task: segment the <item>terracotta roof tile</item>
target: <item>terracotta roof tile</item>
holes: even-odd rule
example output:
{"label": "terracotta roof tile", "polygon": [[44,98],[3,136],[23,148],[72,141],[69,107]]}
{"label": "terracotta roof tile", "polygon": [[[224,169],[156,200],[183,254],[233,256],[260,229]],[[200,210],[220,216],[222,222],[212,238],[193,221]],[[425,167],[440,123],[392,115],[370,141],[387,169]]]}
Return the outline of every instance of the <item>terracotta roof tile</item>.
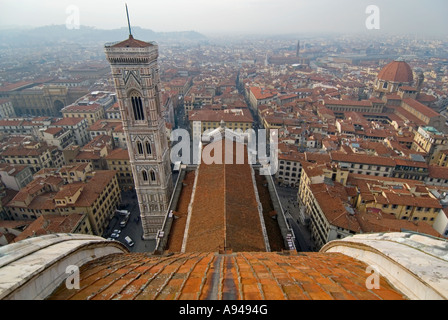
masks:
{"label": "terracotta roof tile", "polygon": [[51,125],[60,126],[74,126],[83,121],[85,121],[85,118],[76,117],[74,118],[63,118],[58,120]]}
{"label": "terracotta roof tile", "polygon": [[127,149],[120,148],[116,148],[116,149],[111,150],[109,154],[105,157],[105,159],[110,160],[129,160],[129,153]]}
{"label": "terracotta roof tile", "polygon": [[378,74],[378,79],[389,81],[407,83],[413,81],[413,73],[410,67],[406,62],[402,61],[392,61],[384,67],[381,70]]}
{"label": "terracotta roof tile", "polygon": [[448,168],[446,167],[438,166],[434,165],[430,165],[429,168],[429,175],[431,178],[442,179],[448,179]]}
{"label": "terracotta roof tile", "polygon": [[395,163],[394,159],[386,157],[373,156],[361,154],[346,154],[339,152],[331,152],[331,159],[334,161],[339,162],[358,163],[383,166],[395,167]]}
{"label": "terracotta roof tile", "polygon": [[64,283],[48,298],[57,300],[68,299],[190,299],[235,300],[239,299],[254,300],[283,300],[287,299],[296,300],[332,300],[347,299],[398,300],[406,298],[390,285],[385,278],[380,277],[380,289],[367,289],[365,284],[367,265],[355,259],[339,253],[301,253],[289,252],[282,254],[273,252],[255,253],[240,252],[231,254],[201,253],[180,254],[165,256],[153,256],[145,254],[116,254],[97,259],[82,266],[80,270],[81,286],[80,290],[68,290]]}
{"label": "terracotta roof tile", "polygon": [[[191,219],[189,224],[188,237],[186,243],[186,251],[215,251],[225,247],[230,248],[235,251],[255,251],[266,250],[258,210],[252,178],[250,165],[247,160],[247,151],[244,145],[244,164],[236,164],[237,143],[230,144],[219,141],[207,146],[215,148],[223,148],[221,162],[224,164],[201,164],[198,170],[197,185],[192,205]],[[233,164],[227,164],[224,155],[232,150],[228,148],[233,148]]]}
{"label": "terracotta roof tile", "polygon": [[78,225],[83,218],[83,214],[73,213],[65,216],[48,214],[49,215],[42,215],[35,220],[21,233],[14,239],[14,243],[33,236],[55,233],[72,233],[77,225]]}
{"label": "terracotta roof tile", "polygon": [[253,94],[257,100],[267,99],[268,98],[274,97],[279,94],[278,93],[277,91],[272,89],[268,89],[257,87],[251,87],[250,90]]}
{"label": "terracotta roof tile", "polygon": [[415,110],[431,119],[431,118],[440,116],[440,114],[432,109],[421,103],[415,100],[415,99],[408,98],[403,100],[403,103]]}
{"label": "terracotta roof tile", "polygon": [[153,46],[151,43],[145,42],[140,40],[134,39],[132,35],[130,35],[128,39],[125,40],[115,44],[111,47],[136,47],[141,48]]}
{"label": "terracotta roof tile", "polygon": [[240,122],[251,123],[253,122],[253,118],[249,111],[245,111],[240,109],[242,111],[235,112],[230,112],[227,110],[213,110],[202,109],[198,110],[194,110],[190,112],[189,116],[189,120],[192,121],[215,122],[219,122],[222,120],[225,122]]}
{"label": "terracotta roof tile", "polygon": [[182,182],[183,186],[176,208],[173,213],[175,218],[173,221],[171,228],[167,246],[167,250],[174,252],[181,252],[185,229],[188,213],[188,207],[190,203],[193,186],[195,178],[195,171],[187,172]]}

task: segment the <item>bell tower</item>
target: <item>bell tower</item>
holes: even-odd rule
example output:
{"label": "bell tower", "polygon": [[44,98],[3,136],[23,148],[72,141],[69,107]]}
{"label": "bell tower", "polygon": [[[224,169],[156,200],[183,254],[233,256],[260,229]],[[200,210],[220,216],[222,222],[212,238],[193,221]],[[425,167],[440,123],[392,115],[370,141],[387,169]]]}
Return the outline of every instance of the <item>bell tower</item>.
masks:
{"label": "bell tower", "polygon": [[133,38],[129,23],[129,38],[121,42],[109,43],[105,45],[105,53],[110,65],[122,119],[125,136],[140,210],[144,239],[154,239],[161,228],[167,211],[173,187],[171,171],[168,140],[166,135],[165,122],[161,113],[160,80],[157,60],[158,56],[158,45],[153,42],[145,42]]}

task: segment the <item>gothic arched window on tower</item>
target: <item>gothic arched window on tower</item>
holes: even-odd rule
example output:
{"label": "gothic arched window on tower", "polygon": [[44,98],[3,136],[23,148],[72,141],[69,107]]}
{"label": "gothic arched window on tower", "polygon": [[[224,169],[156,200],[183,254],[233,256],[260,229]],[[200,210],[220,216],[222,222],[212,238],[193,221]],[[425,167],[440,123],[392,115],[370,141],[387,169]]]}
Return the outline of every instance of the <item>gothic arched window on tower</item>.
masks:
{"label": "gothic arched window on tower", "polygon": [[143,150],[143,146],[141,142],[139,141],[137,141],[136,146],[137,144],[137,149],[138,153],[142,155],[144,153]]}
{"label": "gothic arched window on tower", "polygon": [[152,154],[152,150],[151,145],[149,141],[146,141],[145,144],[146,147],[146,151],[147,155],[151,155]]}
{"label": "gothic arched window on tower", "polygon": [[143,169],[142,174],[143,181],[148,181],[148,175],[145,169],[144,171]]}
{"label": "gothic arched window on tower", "polygon": [[153,182],[156,181],[156,176],[154,171],[152,169],[150,172],[151,181]]}
{"label": "gothic arched window on tower", "polygon": [[137,120],[145,120],[144,112],[143,109],[142,100],[140,96],[136,95],[132,95],[131,97],[132,111],[133,109],[134,119]]}

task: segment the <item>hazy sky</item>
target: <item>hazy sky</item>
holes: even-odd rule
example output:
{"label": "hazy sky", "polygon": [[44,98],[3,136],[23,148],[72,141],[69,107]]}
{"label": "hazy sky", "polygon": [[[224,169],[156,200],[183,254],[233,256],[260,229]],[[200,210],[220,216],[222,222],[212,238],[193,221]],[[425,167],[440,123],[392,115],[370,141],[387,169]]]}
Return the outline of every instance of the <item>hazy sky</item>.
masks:
{"label": "hazy sky", "polygon": [[321,32],[376,32],[376,30],[367,30],[365,22],[369,15],[366,11],[367,5],[376,5],[380,10],[380,31],[389,33],[448,34],[448,0],[286,0],[0,0],[0,27],[11,26],[39,26],[55,24],[65,24],[70,13],[66,11],[71,5],[79,9],[79,24],[104,29],[114,29],[126,26],[125,1],[128,5],[132,25],[159,31],[185,31],[194,30],[205,34],[218,33],[284,33]]}

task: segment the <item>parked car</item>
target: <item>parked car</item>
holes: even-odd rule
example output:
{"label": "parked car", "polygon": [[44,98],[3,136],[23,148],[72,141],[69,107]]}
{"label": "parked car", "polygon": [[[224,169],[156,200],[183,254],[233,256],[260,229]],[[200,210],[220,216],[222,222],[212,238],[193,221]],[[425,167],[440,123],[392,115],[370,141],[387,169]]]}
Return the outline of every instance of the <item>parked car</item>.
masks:
{"label": "parked car", "polygon": [[133,240],[128,236],[126,236],[125,239],[126,243],[130,246],[132,247],[134,244]]}
{"label": "parked car", "polygon": [[118,238],[119,236],[119,234],[117,233],[112,233],[110,237],[113,238]]}
{"label": "parked car", "polygon": [[131,213],[127,210],[118,210],[118,208],[115,212],[122,216],[125,216],[130,214]]}
{"label": "parked car", "polygon": [[120,220],[120,227],[125,227],[129,219],[129,216],[131,215],[127,215],[121,222]]}

